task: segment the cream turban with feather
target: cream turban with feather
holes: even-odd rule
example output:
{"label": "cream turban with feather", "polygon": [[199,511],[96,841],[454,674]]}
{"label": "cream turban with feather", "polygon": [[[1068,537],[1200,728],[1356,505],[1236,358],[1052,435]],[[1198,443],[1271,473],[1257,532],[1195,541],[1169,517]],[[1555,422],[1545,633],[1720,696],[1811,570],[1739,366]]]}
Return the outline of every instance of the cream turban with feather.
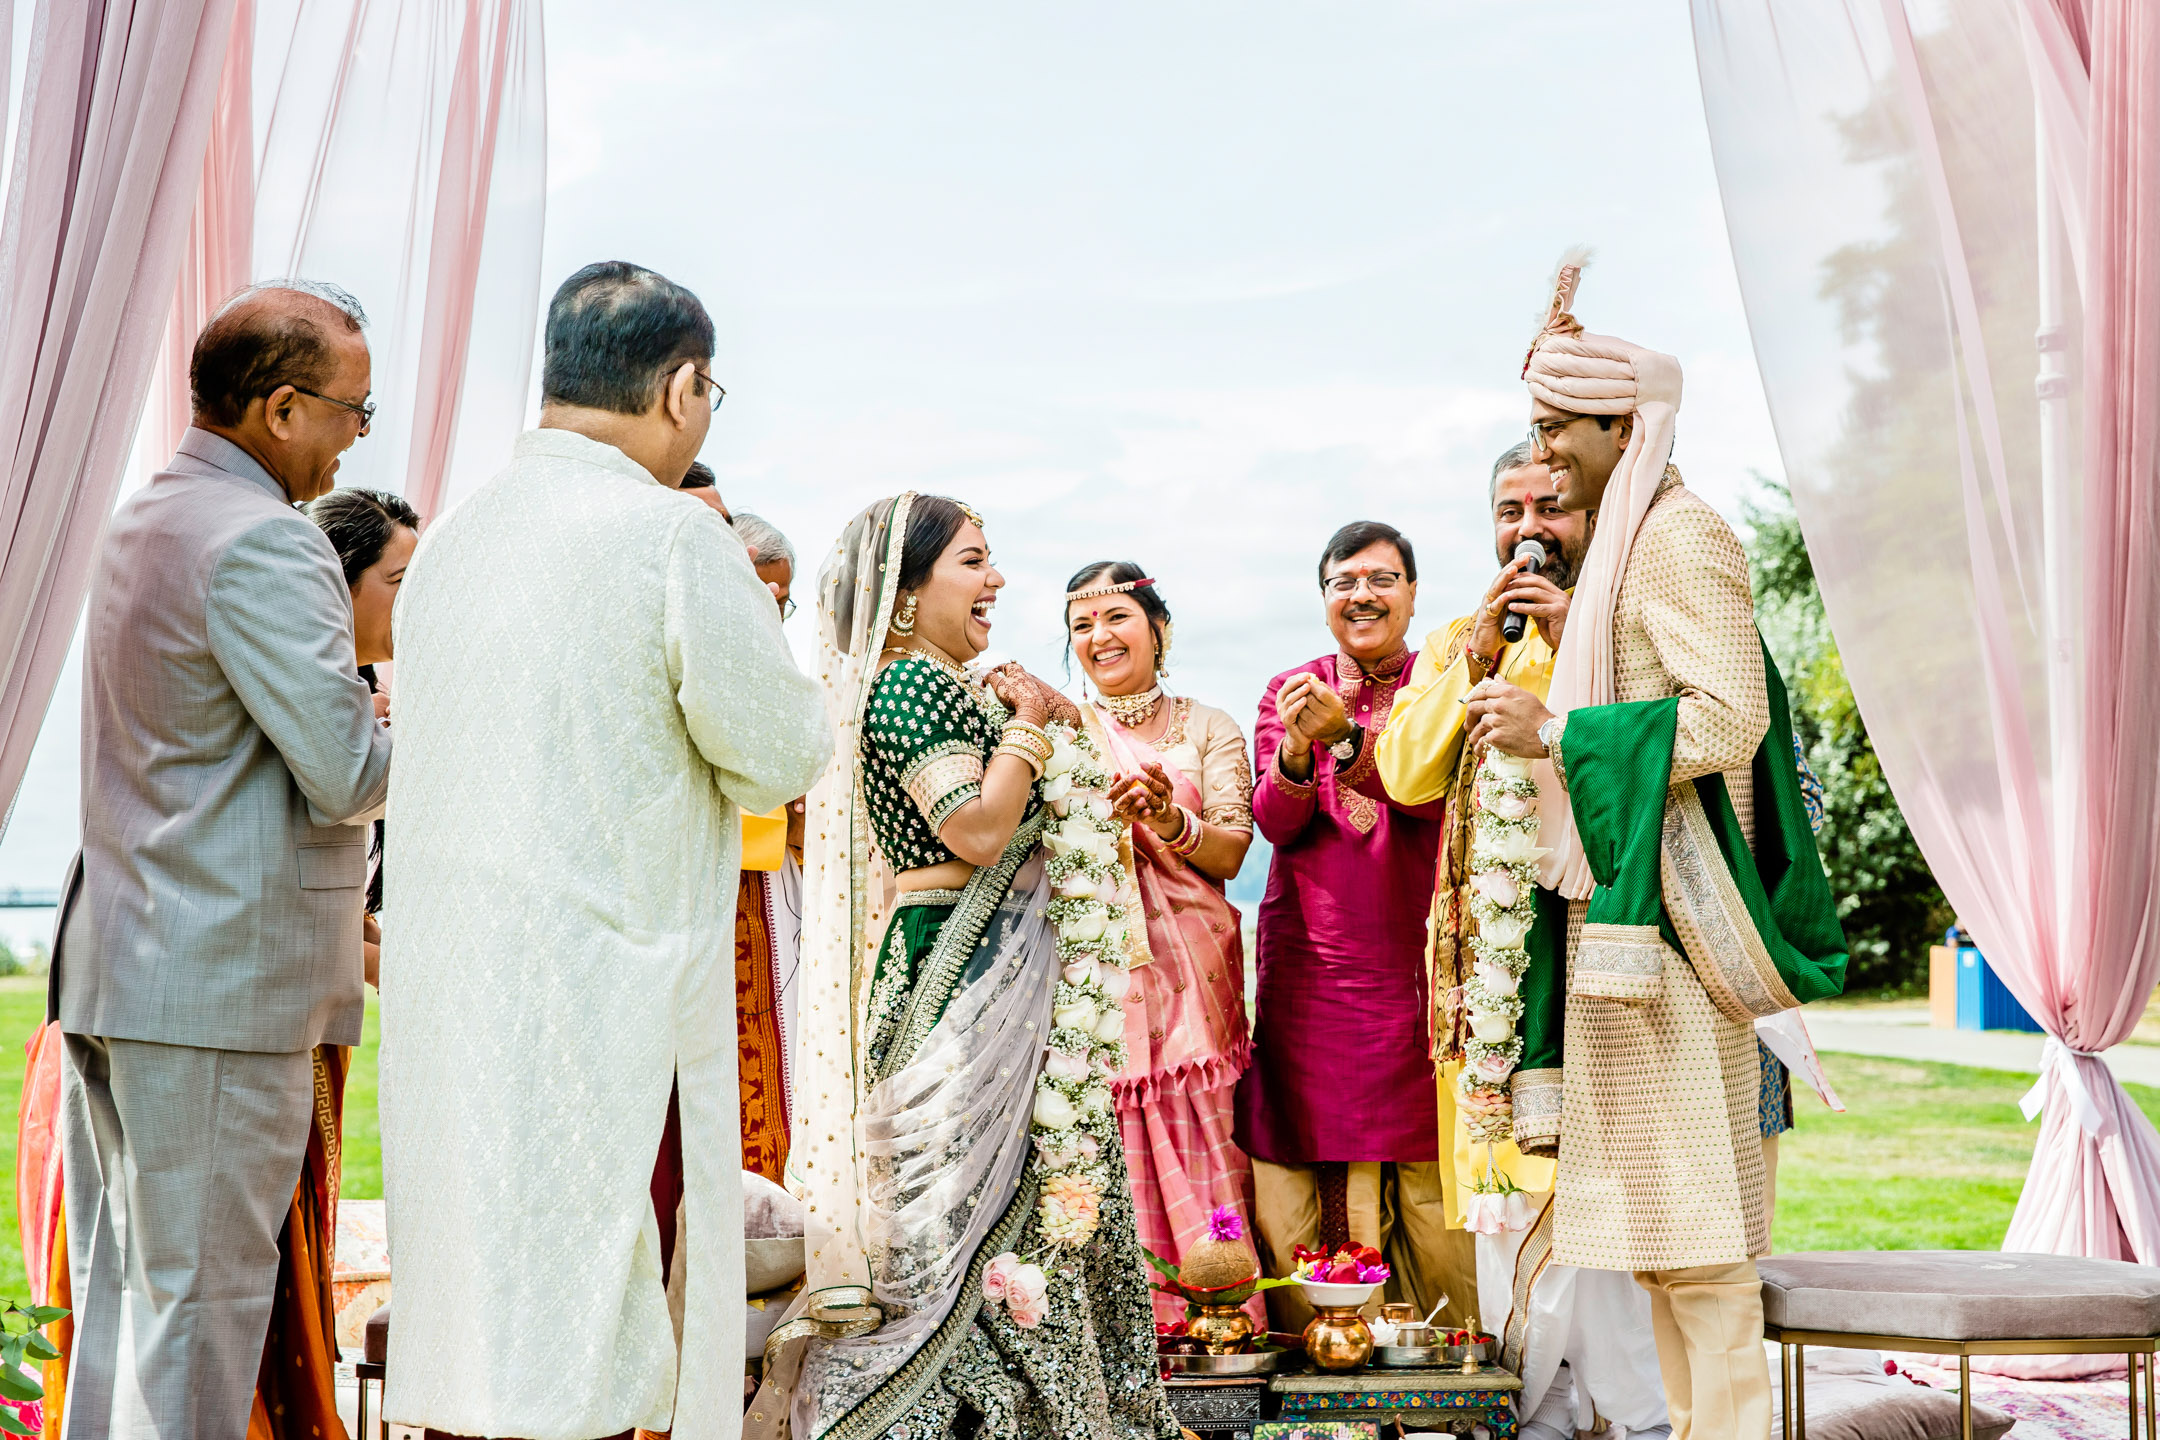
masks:
{"label": "cream turban with feather", "polygon": [[[1630,439],[1613,471],[1597,511],[1597,525],[1573,596],[1546,703],[1555,715],[1617,700],[1613,620],[1627,557],[1670,460],[1683,382],[1678,359],[1616,338],[1586,333],[1570,312],[1587,254],[1573,251],[1561,261],[1544,321],[1525,362],[1524,377],[1533,396],[1548,406],[1579,415],[1632,415]],[[1594,886],[1566,794],[1547,764],[1539,764],[1541,843],[1549,852],[1541,867],[1541,880],[1571,898],[1587,898]]]}

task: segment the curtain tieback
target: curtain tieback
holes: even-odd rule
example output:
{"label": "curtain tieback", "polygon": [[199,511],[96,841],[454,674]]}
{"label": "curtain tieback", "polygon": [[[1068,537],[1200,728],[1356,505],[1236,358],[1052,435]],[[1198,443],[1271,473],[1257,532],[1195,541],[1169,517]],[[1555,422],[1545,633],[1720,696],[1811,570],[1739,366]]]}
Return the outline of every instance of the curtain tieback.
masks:
{"label": "curtain tieback", "polygon": [[2047,1083],[2052,1074],[2059,1080],[2070,1101],[2075,1118],[2087,1134],[2097,1136],[2104,1124],[2102,1114],[2086,1085],[2076,1060],[2083,1059],[2099,1060],[2099,1053],[2074,1050],[2053,1034],[2046,1038],[2042,1054],[2039,1079],[2020,1101],[2020,1110],[2028,1122],[2037,1118],[2045,1107]]}

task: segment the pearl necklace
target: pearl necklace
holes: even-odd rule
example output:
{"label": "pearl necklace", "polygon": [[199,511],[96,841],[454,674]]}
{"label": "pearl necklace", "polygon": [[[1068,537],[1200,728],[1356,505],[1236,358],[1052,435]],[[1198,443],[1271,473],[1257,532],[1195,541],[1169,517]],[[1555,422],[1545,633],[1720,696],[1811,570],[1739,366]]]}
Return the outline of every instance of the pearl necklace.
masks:
{"label": "pearl necklace", "polygon": [[1098,695],[1098,703],[1124,726],[1131,728],[1146,724],[1160,709],[1164,700],[1164,692],[1159,683],[1143,693],[1126,695]]}

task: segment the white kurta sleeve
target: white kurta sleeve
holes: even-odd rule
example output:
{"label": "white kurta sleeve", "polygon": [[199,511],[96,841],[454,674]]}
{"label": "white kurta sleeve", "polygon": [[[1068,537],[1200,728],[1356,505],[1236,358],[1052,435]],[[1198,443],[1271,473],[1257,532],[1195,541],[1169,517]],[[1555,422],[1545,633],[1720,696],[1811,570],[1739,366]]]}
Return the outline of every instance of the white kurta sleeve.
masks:
{"label": "white kurta sleeve", "polygon": [[759,580],[740,541],[717,515],[700,505],[674,532],[667,561],[664,643],[669,674],[690,738],[716,773],[722,793],[748,811],[762,813],[805,794],[830,757],[832,740],[816,684],[797,668],[782,632],[780,615],[771,591]]}

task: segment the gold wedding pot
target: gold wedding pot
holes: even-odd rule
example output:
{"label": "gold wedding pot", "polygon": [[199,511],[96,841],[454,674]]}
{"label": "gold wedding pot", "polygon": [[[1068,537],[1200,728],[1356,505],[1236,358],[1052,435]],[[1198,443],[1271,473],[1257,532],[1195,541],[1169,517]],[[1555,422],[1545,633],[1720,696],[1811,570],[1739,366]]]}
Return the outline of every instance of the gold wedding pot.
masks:
{"label": "gold wedding pot", "polygon": [[1331,1371],[1350,1371],[1366,1365],[1374,1348],[1373,1334],[1356,1305],[1316,1305],[1314,1318],[1305,1329],[1303,1336],[1308,1357],[1319,1368]]}
{"label": "gold wedding pot", "polygon": [[1241,1304],[1219,1305],[1198,1305],[1199,1313],[1186,1323],[1186,1336],[1202,1343],[1209,1355],[1225,1355],[1239,1352],[1255,1332],[1251,1319]]}

